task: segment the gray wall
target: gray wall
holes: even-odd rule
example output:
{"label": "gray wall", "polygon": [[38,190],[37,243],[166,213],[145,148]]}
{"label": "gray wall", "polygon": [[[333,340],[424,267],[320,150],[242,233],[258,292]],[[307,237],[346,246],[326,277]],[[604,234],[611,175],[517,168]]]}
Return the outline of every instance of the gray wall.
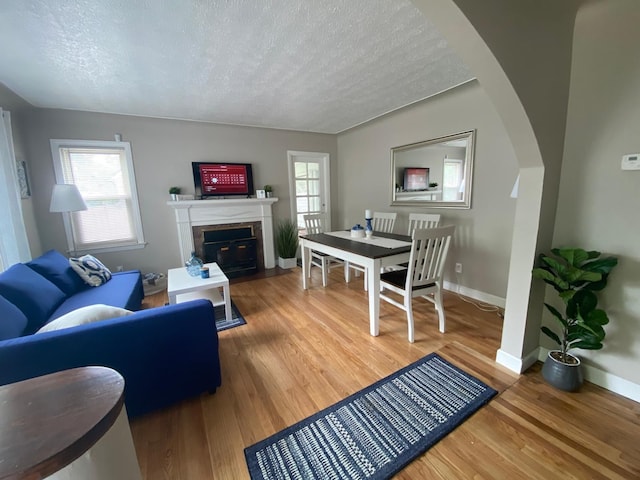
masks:
{"label": "gray wall", "polygon": [[[640,58],[636,49],[640,42],[640,4],[637,0],[593,1],[579,11],[576,21],[568,118],[558,206],[553,244],[557,246],[579,246],[619,257],[619,264],[611,275],[609,285],[600,297],[602,306],[609,314],[610,324],[604,328],[608,333],[603,350],[595,352],[580,351],[580,356],[587,359],[587,363],[635,383],[640,384],[640,279],[640,226],[637,195],[640,190],[640,171],[621,171],[621,155],[640,152]],[[546,301],[555,301],[555,294],[547,290]]]}
{"label": "gray wall", "polygon": [[[510,195],[518,170],[514,152],[503,126],[491,103],[481,87],[474,81],[447,92],[338,135],[340,204],[336,210],[337,226],[348,227],[358,222],[362,223],[365,209],[399,212],[395,231],[404,232],[408,229],[407,219],[410,212],[441,213],[443,225],[455,224],[457,228],[447,267],[446,279],[467,289],[501,298],[506,296],[507,281],[515,202]],[[474,129],[476,133],[472,205],[471,210],[390,206],[391,172],[390,148]],[[463,263],[463,274],[456,277],[453,267],[456,262]]]}
{"label": "gray wall", "polygon": [[122,134],[122,140],[131,142],[144,234],[148,244],[144,249],[99,254],[101,258],[110,269],[121,264],[126,269],[139,269],[144,272],[163,271],[180,265],[180,259],[174,213],[166,204],[169,199],[168,188],[175,185],[183,187],[183,193],[194,193],[191,161],[216,161],[247,162],[253,164],[255,188],[260,188],[265,184],[271,184],[279,200],[274,206],[274,216],[279,218],[290,217],[288,181],[287,150],[325,152],[331,155],[333,177],[337,178],[335,135],[313,134],[282,130],[220,125],[207,123],[46,109],[35,109],[22,117],[21,129],[26,135],[34,194],[34,207],[43,250],[54,248],[64,252],[66,245],[62,216],[48,211],[51,190],[55,182],[49,140],[53,138],[68,139],[113,140],[116,133]]}

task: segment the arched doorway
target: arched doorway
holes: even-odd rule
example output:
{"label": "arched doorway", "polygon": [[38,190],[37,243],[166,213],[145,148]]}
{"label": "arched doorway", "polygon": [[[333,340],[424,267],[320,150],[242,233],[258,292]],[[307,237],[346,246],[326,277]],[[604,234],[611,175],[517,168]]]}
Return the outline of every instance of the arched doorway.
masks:
{"label": "arched doorway", "polygon": [[551,243],[564,142],[573,28],[576,12],[581,2],[513,2],[509,0],[495,0],[490,3],[471,0],[412,0],[415,5],[435,24],[451,46],[472,70],[494,104],[514,147],[520,169],[520,179],[513,233],[505,314],[501,346],[496,358],[499,363],[517,372],[522,372],[537,360],[544,290],[541,284],[532,284],[530,274],[537,252],[548,249]]}

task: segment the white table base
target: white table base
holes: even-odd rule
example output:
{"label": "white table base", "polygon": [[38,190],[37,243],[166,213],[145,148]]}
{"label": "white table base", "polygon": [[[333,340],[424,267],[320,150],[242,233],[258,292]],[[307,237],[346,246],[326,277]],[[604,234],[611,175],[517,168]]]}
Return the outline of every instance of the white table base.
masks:
{"label": "white table base", "polygon": [[[381,268],[408,262],[410,256],[410,252],[386,256],[378,258],[373,258],[361,255],[320,243],[301,238],[302,266],[303,289],[308,289],[308,268],[311,252],[311,250],[324,253],[344,260],[345,262],[349,262],[366,267],[367,271],[367,283],[369,307],[370,333],[373,336],[379,336],[379,322],[380,300],[379,294],[380,284],[380,274]],[[349,275],[346,271],[344,275]]]}

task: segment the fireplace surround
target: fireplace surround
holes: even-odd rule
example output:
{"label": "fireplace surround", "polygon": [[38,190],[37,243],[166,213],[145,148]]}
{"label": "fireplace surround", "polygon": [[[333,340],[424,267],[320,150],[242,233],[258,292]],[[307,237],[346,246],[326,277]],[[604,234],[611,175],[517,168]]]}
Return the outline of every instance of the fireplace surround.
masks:
{"label": "fireplace surround", "polygon": [[[273,197],[263,199],[249,198],[179,201],[170,201],[166,204],[174,209],[182,264],[190,258],[192,250],[201,258],[205,258],[204,244],[205,240],[205,232],[215,232],[221,230],[233,230],[239,228],[249,228],[256,240],[256,266],[258,270],[274,268],[276,264],[273,236],[273,229],[272,206],[278,199]],[[232,242],[239,238],[230,238]],[[245,252],[239,252],[241,258]]]}

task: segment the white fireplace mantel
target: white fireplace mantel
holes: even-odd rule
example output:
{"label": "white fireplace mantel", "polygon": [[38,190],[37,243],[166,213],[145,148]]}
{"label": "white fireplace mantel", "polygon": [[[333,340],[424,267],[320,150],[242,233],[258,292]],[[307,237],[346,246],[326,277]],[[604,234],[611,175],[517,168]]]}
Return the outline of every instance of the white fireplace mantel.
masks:
{"label": "white fireplace mantel", "polygon": [[190,258],[191,252],[195,250],[192,231],[192,227],[196,226],[230,224],[261,221],[263,240],[264,264],[266,268],[275,268],[275,252],[273,238],[273,223],[271,206],[279,199],[271,197],[262,199],[249,198],[177,201],[168,201],[167,204],[175,210],[181,258],[183,264]]}

